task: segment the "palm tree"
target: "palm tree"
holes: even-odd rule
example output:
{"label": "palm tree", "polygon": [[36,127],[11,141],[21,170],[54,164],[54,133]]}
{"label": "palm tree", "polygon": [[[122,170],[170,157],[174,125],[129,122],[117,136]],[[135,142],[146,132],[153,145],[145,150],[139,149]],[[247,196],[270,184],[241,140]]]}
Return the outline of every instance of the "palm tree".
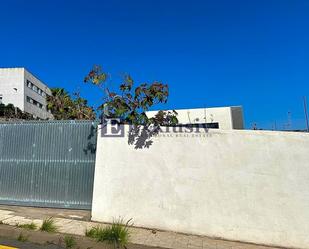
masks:
{"label": "palm tree", "polygon": [[55,119],[59,120],[64,119],[70,119],[70,106],[72,106],[72,101],[68,93],[64,88],[53,88],[52,90],[51,88],[52,95],[47,97],[47,103],[48,101],[47,107],[52,113]]}
{"label": "palm tree", "polygon": [[68,92],[63,88],[54,88],[50,90],[52,91],[52,96],[48,96],[47,100],[48,104],[48,108],[53,115],[55,119],[59,120],[80,119],[91,120],[95,119],[95,113],[93,109],[87,105],[87,100],[80,97],[79,93],[74,94],[75,99],[72,99]]}

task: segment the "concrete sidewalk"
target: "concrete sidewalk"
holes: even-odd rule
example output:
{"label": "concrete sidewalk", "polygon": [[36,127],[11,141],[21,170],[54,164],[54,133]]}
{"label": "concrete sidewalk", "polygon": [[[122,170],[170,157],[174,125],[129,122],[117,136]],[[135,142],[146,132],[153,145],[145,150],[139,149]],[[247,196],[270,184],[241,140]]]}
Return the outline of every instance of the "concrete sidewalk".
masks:
{"label": "concrete sidewalk", "polygon": [[[85,236],[85,230],[97,225],[106,226],[105,224],[89,221],[90,216],[90,212],[86,211],[72,210],[26,207],[4,206],[0,206],[0,222],[7,225],[14,226],[33,222],[40,226],[45,218],[50,217],[55,217],[55,223],[58,228],[59,233],[69,234],[81,236]],[[153,247],[157,247],[173,249],[272,249],[277,247],[260,246],[252,244],[228,241],[209,238],[210,237],[189,235],[165,231],[156,231],[142,228],[130,227],[131,237],[131,243],[139,245],[143,245]]]}

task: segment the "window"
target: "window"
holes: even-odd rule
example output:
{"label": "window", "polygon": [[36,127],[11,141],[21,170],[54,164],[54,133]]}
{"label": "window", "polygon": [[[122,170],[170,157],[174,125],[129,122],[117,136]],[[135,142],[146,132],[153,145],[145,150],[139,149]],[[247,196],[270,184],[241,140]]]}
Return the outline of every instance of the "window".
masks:
{"label": "window", "polygon": [[41,110],[43,107],[43,105],[41,103],[37,102],[36,101],[37,108],[38,106]]}
{"label": "window", "polygon": [[33,84],[32,89],[36,92],[37,92],[38,88],[34,85]]}
{"label": "window", "polygon": [[39,94],[44,97],[46,97],[46,96],[45,92],[41,89],[39,89]]}
{"label": "window", "polygon": [[38,93],[40,95],[44,97],[46,97],[46,93],[41,89],[28,80],[27,81],[27,87]]}
{"label": "window", "polygon": [[32,88],[32,83],[31,82],[27,80],[27,86],[30,88]]}
{"label": "window", "polygon": [[41,109],[43,109],[43,104],[42,104],[39,102],[35,100],[28,96],[27,95],[26,100],[27,102],[36,106]]}
{"label": "window", "polygon": [[27,96],[26,100],[28,101],[26,102],[33,104],[34,100],[33,102],[33,99],[28,96]]}
{"label": "window", "polygon": [[190,124],[185,124],[184,127],[191,128],[200,128],[219,129],[219,123],[217,122],[213,122],[215,123],[204,123],[198,124],[200,123]]}

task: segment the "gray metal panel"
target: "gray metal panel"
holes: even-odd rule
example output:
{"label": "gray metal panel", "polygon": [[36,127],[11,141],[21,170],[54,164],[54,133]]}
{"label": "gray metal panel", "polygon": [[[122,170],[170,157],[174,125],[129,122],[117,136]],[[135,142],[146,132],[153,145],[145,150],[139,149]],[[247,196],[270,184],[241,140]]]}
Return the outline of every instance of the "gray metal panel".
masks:
{"label": "gray metal panel", "polygon": [[96,136],[97,123],[89,121],[33,121],[29,122],[0,123],[0,204],[10,204],[49,207],[91,209],[95,160]]}
{"label": "gray metal panel", "polygon": [[236,107],[231,107],[231,113],[232,123],[233,129],[244,129],[244,122],[243,111],[241,106],[234,106]]}

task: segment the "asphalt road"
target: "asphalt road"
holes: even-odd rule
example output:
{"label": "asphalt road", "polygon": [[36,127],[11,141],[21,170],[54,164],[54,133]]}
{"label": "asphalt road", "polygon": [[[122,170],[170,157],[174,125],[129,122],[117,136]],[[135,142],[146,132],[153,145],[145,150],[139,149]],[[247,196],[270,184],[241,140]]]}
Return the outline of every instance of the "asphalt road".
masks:
{"label": "asphalt road", "polygon": [[[28,242],[22,242],[15,240],[3,238],[0,238],[0,249],[5,248],[5,249],[9,249],[10,247],[14,248],[23,249],[63,249],[63,247],[61,247],[54,245],[46,245],[46,246],[35,244]],[[2,246],[7,246],[5,247]]]}

